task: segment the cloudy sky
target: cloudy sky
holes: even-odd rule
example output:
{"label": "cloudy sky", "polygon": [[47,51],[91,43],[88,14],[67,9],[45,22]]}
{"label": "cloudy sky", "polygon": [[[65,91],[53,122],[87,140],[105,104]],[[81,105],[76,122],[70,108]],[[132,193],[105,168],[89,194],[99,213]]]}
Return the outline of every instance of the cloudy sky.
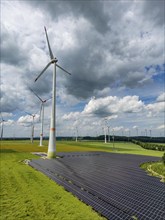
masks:
{"label": "cloudy sky", "polygon": [[[53,53],[58,60],[58,64],[70,72],[71,76],[57,69],[57,115],[56,119],[57,125],[57,135],[63,135],[74,136],[77,128],[79,135],[97,135],[102,134],[104,125],[110,126],[110,131],[114,130],[115,134],[122,135],[137,135],[149,135],[151,131],[152,136],[163,136],[165,132],[164,124],[165,117],[164,113],[165,101],[165,86],[164,82],[165,76],[165,39],[164,34],[165,22],[165,4],[163,0],[130,0],[104,1],[100,0],[92,1],[83,0],[57,1],[33,1],[27,0],[13,1],[1,0],[1,82],[1,92],[0,96],[1,102],[1,114],[4,120],[4,137],[13,137],[30,136],[32,117],[25,112],[36,114],[35,121],[35,136],[39,136],[40,130],[39,114],[41,101],[28,89],[32,88],[35,93],[43,99],[50,99],[52,90],[52,65],[35,83],[34,80],[50,60],[43,26],[46,26]],[[51,100],[48,100],[45,105],[44,134],[48,136],[51,110]]]}

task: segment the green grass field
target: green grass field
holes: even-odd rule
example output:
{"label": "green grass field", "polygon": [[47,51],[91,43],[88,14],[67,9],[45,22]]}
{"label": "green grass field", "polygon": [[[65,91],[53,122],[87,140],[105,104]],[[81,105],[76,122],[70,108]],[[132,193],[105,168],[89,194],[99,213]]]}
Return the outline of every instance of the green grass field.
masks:
{"label": "green grass field", "polygon": [[165,182],[165,166],[162,161],[158,161],[160,162],[154,162],[156,163],[151,162],[145,163],[141,165],[141,168],[147,171],[149,175],[158,177],[163,182]]}
{"label": "green grass field", "polygon": [[[130,142],[115,142],[114,146],[113,147],[113,143],[109,143],[105,144],[104,142],[94,142],[88,141],[90,142],[84,141],[80,142],[70,141],[58,141],[56,147],[58,152],[88,151],[100,151],[111,152],[129,154],[135,154],[153,156],[162,157],[163,153],[164,152],[152,150],[147,150],[142,148],[138,145],[134,144]],[[47,152],[47,149],[48,141],[43,141],[44,147],[39,147],[39,141],[34,141],[33,145],[28,141],[3,141],[1,144],[1,148],[4,149],[13,149],[20,152]]]}
{"label": "green grass field", "polygon": [[[0,168],[1,173],[0,184],[1,191],[0,196],[0,219],[5,220],[15,220],[19,219],[36,220],[75,220],[79,219],[86,220],[93,220],[105,219],[92,210],[92,208],[84,204],[72,195],[64,190],[63,187],[59,186],[54,182],[44,175],[25,164],[22,161],[26,159],[39,158],[31,153],[32,152],[47,152],[47,147],[48,142],[44,141],[45,147],[38,147],[39,141],[35,141],[33,145],[28,141],[1,141],[0,160],[1,161]],[[86,151],[102,151],[129,154],[137,154],[162,157],[163,153],[158,151],[146,150],[137,145],[125,142],[112,144],[112,143],[105,144],[102,142],[61,142],[57,142],[57,152]]]}

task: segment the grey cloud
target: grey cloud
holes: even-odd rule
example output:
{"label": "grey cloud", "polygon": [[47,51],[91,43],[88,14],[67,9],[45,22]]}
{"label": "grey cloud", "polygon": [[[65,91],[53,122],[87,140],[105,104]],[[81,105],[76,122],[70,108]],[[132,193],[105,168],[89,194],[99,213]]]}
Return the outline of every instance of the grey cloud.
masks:
{"label": "grey cloud", "polygon": [[7,63],[13,65],[20,65],[28,61],[25,51],[22,50],[19,40],[19,34],[15,32],[10,33],[10,31],[3,27],[2,26],[1,33],[1,62]]}
{"label": "grey cloud", "polygon": [[[135,11],[133,7],[135,3],[131,2],[117,1],[118,2],[86,1],[59,1],[55,4],[53,1],[41,2],[35,1],[31,2],[27,2],[41,8],[43,12],[48,11],[50,14],[53,20],[59,21],[61,16],[71,16],[76,19],[82,16],[89,22],[92,24],[90,29],[85,27],[82,32],[81,27],[77,27],[74,33],[77,39],[78,48],[71,49],[60,52],[58,50],[57,58],[62,57],[63,61],[62,63],[60,58],[58,63],[72,72],[72,77],[65,77],[62,83],[66,88],[69,94],[82,99],[88,98],[95,95],[95,91],[103,90],[106,87],[124,86],[130,88],[134,88],[143,85],[142,81],[144,78],[144,70],[145,62],[152,64],[154,58],[150,59],[150,52],[149,50],[142,54],[143,42],[139,45],[134,44],[133,48],[129,48],[129,42],[139,35],[139,39],[141,29],[138,29],[142,23],[148,22],[145,12],[146,4],[135,2],[138,9]],[[139,21],[137,20],[124,20],[124,16],[131,10],[137,15],[143,15],[144,21],[140,20],[139,26],[135,28]],[[106,55],[111,55],[113,60],[109,63],[106,59]],[[146,61],[144,61],[147,52],[148,52]],[[154,8],[154,4],[150,7]],[[153,21],[151,18],[151,26]]]}
{"label": "grey cloud", "polygon": [[[71,54],[70,63],[66,62],[71,70],[72,73],[71,77],[66,77],[67,80],[66,80],[65,84],[67,89],[69,93],[77,97],[82,98],[87,98],[91,96],[92,92],[96,89],[103,89],[106,85],[110,83],[110,79],[112,80],[113,76],[111,77],[107,77],[104,73],[101,77],[100,70],[101,66],[104,62],[104,58],[101,53],[98,53],[92,54],[92,49],[87,46],[82,50],[82,49],[75,52],[75,53]],[[67,56],[66,59],[67,61]]]}
{"label": "grey cloud", "polygon": [[[115,4],[113,3],[97,1],[96,2],[90,1],[81,1],[77,2],[73,1],[61,1],[56,3],[52,1],[47,2],[43,1],[39,3],[38,1],[31,2],[27,1],[29,5],[32,4],[51,14],[53,19],[60,19],[60,16],[68,15],[72,15],[75,19],[79,16],[83,16],[93,25],[90,30],[89,27],[81,32],[81,27],[77,27],[74,33],[77,39],[78,47],[60,52],[56,56],[64,58],[59,60],[59,64],[66,68],[73,73],[71,77],[66,76],[62,82],[66,88],[69,94],[82,99],[88,98],[95,95],[95,91],[101,91],[106,87],[125,86],[130,88],[134,88],[140,86],[140,82],[144,77],[143,69],[144,67],[143,56],[139,60],[140,49],[136,48],[130,49],[128,46],[130,37],[123,27],[127,25],[122,19],[123,15],[131,8],[132,4],[124,3],[119,1]],[[25,84],[32,85],[33,90],[37,92],[41,96],[51,92],[52,82],[52,77],[51,70],[48,70],[44,77],[35,84],[32,81],[37,73],[27,67],[26,73],[30,72],[30,74],[24,74],[24,80]],[[22,55],[20,49],[17,50],[17,45],[13,44],[17,52],[18,56],[11,56],[11,61],[13,58],[13,62],[18,62],[24,57],[18,58]],[[106,59],[106,55],[111,55],[113,60],[109,63]],[[108,22],[113,27],[113,30],[108,26]],[[6,54],[10,53],[6,49]],[[44,45],[46,45],[45,38],[44,40]],[[108,10],[105,9],[107,5]]]}
{"label": "grey cloud", "polygon": [[70,1],[70,3],[71,7],[77,16],[81,15],[82,14],[85,18],[89,19],[89,20],[99,32],[104,33],[108,30],[109,30],[108,26],[109,18],[108,14],[105,13],[102,2],[100,1],[80,1],[74,2],[76,1]]}
{"label": "grey cloud", "polygon": [[142,12],[143,17],[148,18],[146,19],[152,20],[155,25],[156,27],[156,25],[160,25],[161,26],[165,24],[165,2],[162,0],[159,0],[155,1],[144,1],[144,4]]}
{"label": "grey cloud", "polygon": [[1,106],[0,111],[3,112],[7,112],[9,113],[15,111],[18,107],[19,109],[19,104],[20,98],[19,101],[17,96],[13,96],[11,95],[10,97],[10,95],[3,92],[3,96],[0,100]]}
{"label": "grey cloud", "polygon": [[44,97],[49,95],[49,97],[52,90],[52,72],[51,70],[47,70],[43,76],[36,81],[38,82],[34,82],[34,80],[39,74],[38,72],[36,75],[36,72],[32,72],[30,75],[26,74],[25,75],[22,79],[24,81],[25,87],[29,92],[30,90],[30,88],[39,95],[39,96]]}
{"label": "grey cloud", "polygon": [[[19,1],[6,4],[8,11],[14,14],[12,21],[10,16],[6,16],[7,20],[3,23],[9,27],[15,25],[11,29],[17,32],[12,32],[8,29],[1,31],[2,43],[2,54],[1,58],[2,62],[11,65],[4,65],[4,70],[8,69],[9,77],[6,77],[5,70],[2,74],[6,88],[1,95],[1,106],[5,112],[13,112],[17,106],[23,111],[26,110],[34,113],[39,111],[40,105],[39,101],[28,90],[29,85],[35,92],[43,98],[47,98],[51,95],[52,87],[52,68],[48,69],[39,81],[34,83],[35,78],[46,64],[48,55],[48,50],[42,25],[46,25],[48,29],[48,35],[51,28],[50,39],[52,50],[59,60],[58,64],[68,70],[72,75],[66,75],[57,68],[57,117],[63,125],[62,115],[71,111],[81,111],[91,96],[96,96],[96,99],[111,95],[115,96],[138,95],[141,97],[150,97],[160,93],[161,87],[158,81],[157,83],[147,81],[147,76],[152,78],[153,73],[146,73],[143,68],[146,66],[161,64],[162,56],[162,44],[164,36],[162,37],[163,11],[160,1],[153,3],[150,1],[98,1],[27,1],[23,4]],[[147,119],[143,112],[135,113],[131,108],[122,109],[122,113],[117,123],[120,125],[130,124],[135,122],[135,114],[137,115],[138,127],[142,126]],[[95,120],[112,114],[117,105],[115,103],[110,112],[105,107],[101,107],[92,112]],[[155,127],[162,121],[162,117],[157,115]],[[45,116],[49,117],[50,113],[50,103],[47,103],[47,111]],[[27,12],[32,11],[31,18],[34,23],[29,21],[29,17],[26,12]],[[78,105],[70,107],[70,99]],[[158,106],[150,105],[151,111]],[[18,94],[13,94],[17,86]],[[25,18],[19,23],[19,17]],[[127,107],[128,102],[124,102],[124,107]],[[150,118],[148,127],[153,122]],[[64,106],[66,99],[69,104]],[[18,9],[22,9],[20,15]],[[15,77],[18,71],[18,79]],[[67,24],[67,29],[65,34],[65,28]],[[62,43],[66,38],[66,43]],[[18,67],[12,69],[11,66]],[[10,75],[11,70],[14,74]],[[21,46],[18,42],[22,42]],[[12,10],[15,7],[16,11]],[[67,41],[66,36],[69,36]],[[14,81],[21,81],[17,83]]]}
{"label": "grey cloud", "polygon": [[124,85],[130,88],[132,88],[139,87],[140,85],[140,83],[144,76],[142,73],[134,72],[128,72],[127,76],[124,76],[122,80]]}
{"label": "grey cloud", "polygon": [[30,1],[32,2],[26,1],[29,3],[41,8],[44,12],[49,11],[51,16],[53,20],[59,20],[61,16],[62,17],[67,15],[73,16],[78,18],[82,16],[83,17],[87,19],[95,28],[98,32],[104,33],[109,29],[108,25],[109,19],[108,13],[105,12],[103,3],[102,2],[98,0],[94,1],[83,1],[85,0],[75,1],[69,0],[67,1],[55,1],[57,2],[51,1]]}
{"label": "grey cloud", "polygon": [[[106,56],[105,49],[102,45],[98,38],[94,43],[91,39],[87,45],[82,46],[84,47],[76,51],[76,50],[71,53],[64,54],[66,64],[73,73],[71,77],[67,78],[65,85],[69,93],[77,97],[82,98],[88,98],[96,94],[93,92],[97,90],[102,90],[106,87],[125,86],[131,88],[137,87],[141,85],[140,81],[144,78],[143,66],[143,61],[129,61],[129,58],[126,58],[126,61],[121,60],[122,54],[122,50],[117,52],[120,53],[121,51],[121,56],[114,62],[109,63],[106,60]],[[111,50],[107,52],[111,54]],[[118,64],[118,60],[121,62]]]}

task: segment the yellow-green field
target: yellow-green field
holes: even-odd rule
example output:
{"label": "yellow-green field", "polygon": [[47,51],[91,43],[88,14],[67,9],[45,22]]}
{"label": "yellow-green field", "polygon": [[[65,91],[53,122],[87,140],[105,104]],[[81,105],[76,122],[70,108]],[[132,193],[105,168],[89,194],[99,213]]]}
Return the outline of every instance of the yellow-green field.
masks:
{"label": "yellow-green field", "polygon": [[[21,161],[27,159],[38,158],[30,152],[47,152],[47,146],[48,142],[44,140],[44,147],[38,147],[39,141],[34,141],[34,145],[29,142],[31,141],[1,141],[0,160],[1,161],[0,168],[1,173],[0,184],[0,220],[16,220],[20,219],[35,220],[78,220],[76,219],[85,220],[99,220],[105,219],[91,209],[92,208],[84,204],[71,194],[67,192],[60,186],[41,173],[35,170]],[[121,143],[119,142],[114,144],[110,143],[106,144],[102,142],[77,142],[73,141],[65,142],[59,141],[57,144],[57,152],[86,151],[101,151],[130,154],[137,154],[162,157],[163,153],[158,151],[146,150],[135,144],[125,142]]]}

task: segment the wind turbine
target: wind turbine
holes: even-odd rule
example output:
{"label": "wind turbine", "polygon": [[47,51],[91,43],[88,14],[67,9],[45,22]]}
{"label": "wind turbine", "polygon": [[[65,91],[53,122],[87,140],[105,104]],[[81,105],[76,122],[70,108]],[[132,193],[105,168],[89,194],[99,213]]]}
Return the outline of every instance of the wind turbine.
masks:
{"label": "wind turbine", "polygon": [[30,114],[32,113],[24,112],[26,113],[32,117],[32,125],[31,138],[31,143],[33,143],[34,133],[34,122],[35,114]]}
{"label": "wind turbine", "polygon": [[130,139],[130,129],[128,129],[128,142]]}
{"label": "wind turbine", "polygon": [[105,136],[104,140],[105,138],[104,142],[107,143],[106,133],[106,129],[107,119],[104,119],[104,138]]}
{"label": "wind turbine", "polygon": [[122,135],[124,138],[124,127],[122,130]]}
{"label": "wind turbine", "polygon": [[30,88],[30,90],[41,102],[40,112],[40,116],[41,120],[40,119],[41,123],[40,138],[40,145],[38,146],[44,146],[42,145],[43,137],[43,128],[44,114],[44,105],[47,101],[51,99],[52,98],[44,99],[45,100],[41,99],[42,98],[38,95]]}
{"label": "wind turbine", "polygon": [[147,129],[145,129],[145,134],[147,138]]}
{"label": "wind turbine", "polygon": [[138,138],[138,126],[136,129],[137,135]]}
{"label": "wind turbine", "polygon": [[152,137],[152,130],[150,128],[149,132],[150,130],[150,140]]}
{"label": "wind turbine", "polygon": [[114,132],[114,127],[112,130],[113,138],[112,136],[113,142],[113,151],[115,148],[114,140],[115,136],[114,138],[115,133]]}
{"label": "wind turbine", "polygon": [[76,143],[78,140],[78,127],[76,125]]}
{"label": "wind turbine", "polygon": [[62,70],[66,73],[70,75],[71,75],[70,73],[57,64],[57,58],[55,58],[52,52],[49,41],[47,33],[46,27],[44,27],[45,31],[46,37],[47,42],[50,56],[50,61],[46,66],[41,72],[35,80],[36,81],[37,81],[39,77],[43,74],[50,65],[53,64],[53,77],[52,94],[52,106],[51,117],[50,126],[49,141],[47,157],[50,158],[55,158],[56,156],[56,121],[56,67],[60,68]]}
{"label": "wind turbine", "polygon": [[1,126],[1,142],[3,138],[3,129],[5,120],[3,118],[1,113],[1,122],[0,120]]}
{"label": "wind turbine", "polygon": [[108,142],[110,142],[110,126],[106,126],[108,127]]}

